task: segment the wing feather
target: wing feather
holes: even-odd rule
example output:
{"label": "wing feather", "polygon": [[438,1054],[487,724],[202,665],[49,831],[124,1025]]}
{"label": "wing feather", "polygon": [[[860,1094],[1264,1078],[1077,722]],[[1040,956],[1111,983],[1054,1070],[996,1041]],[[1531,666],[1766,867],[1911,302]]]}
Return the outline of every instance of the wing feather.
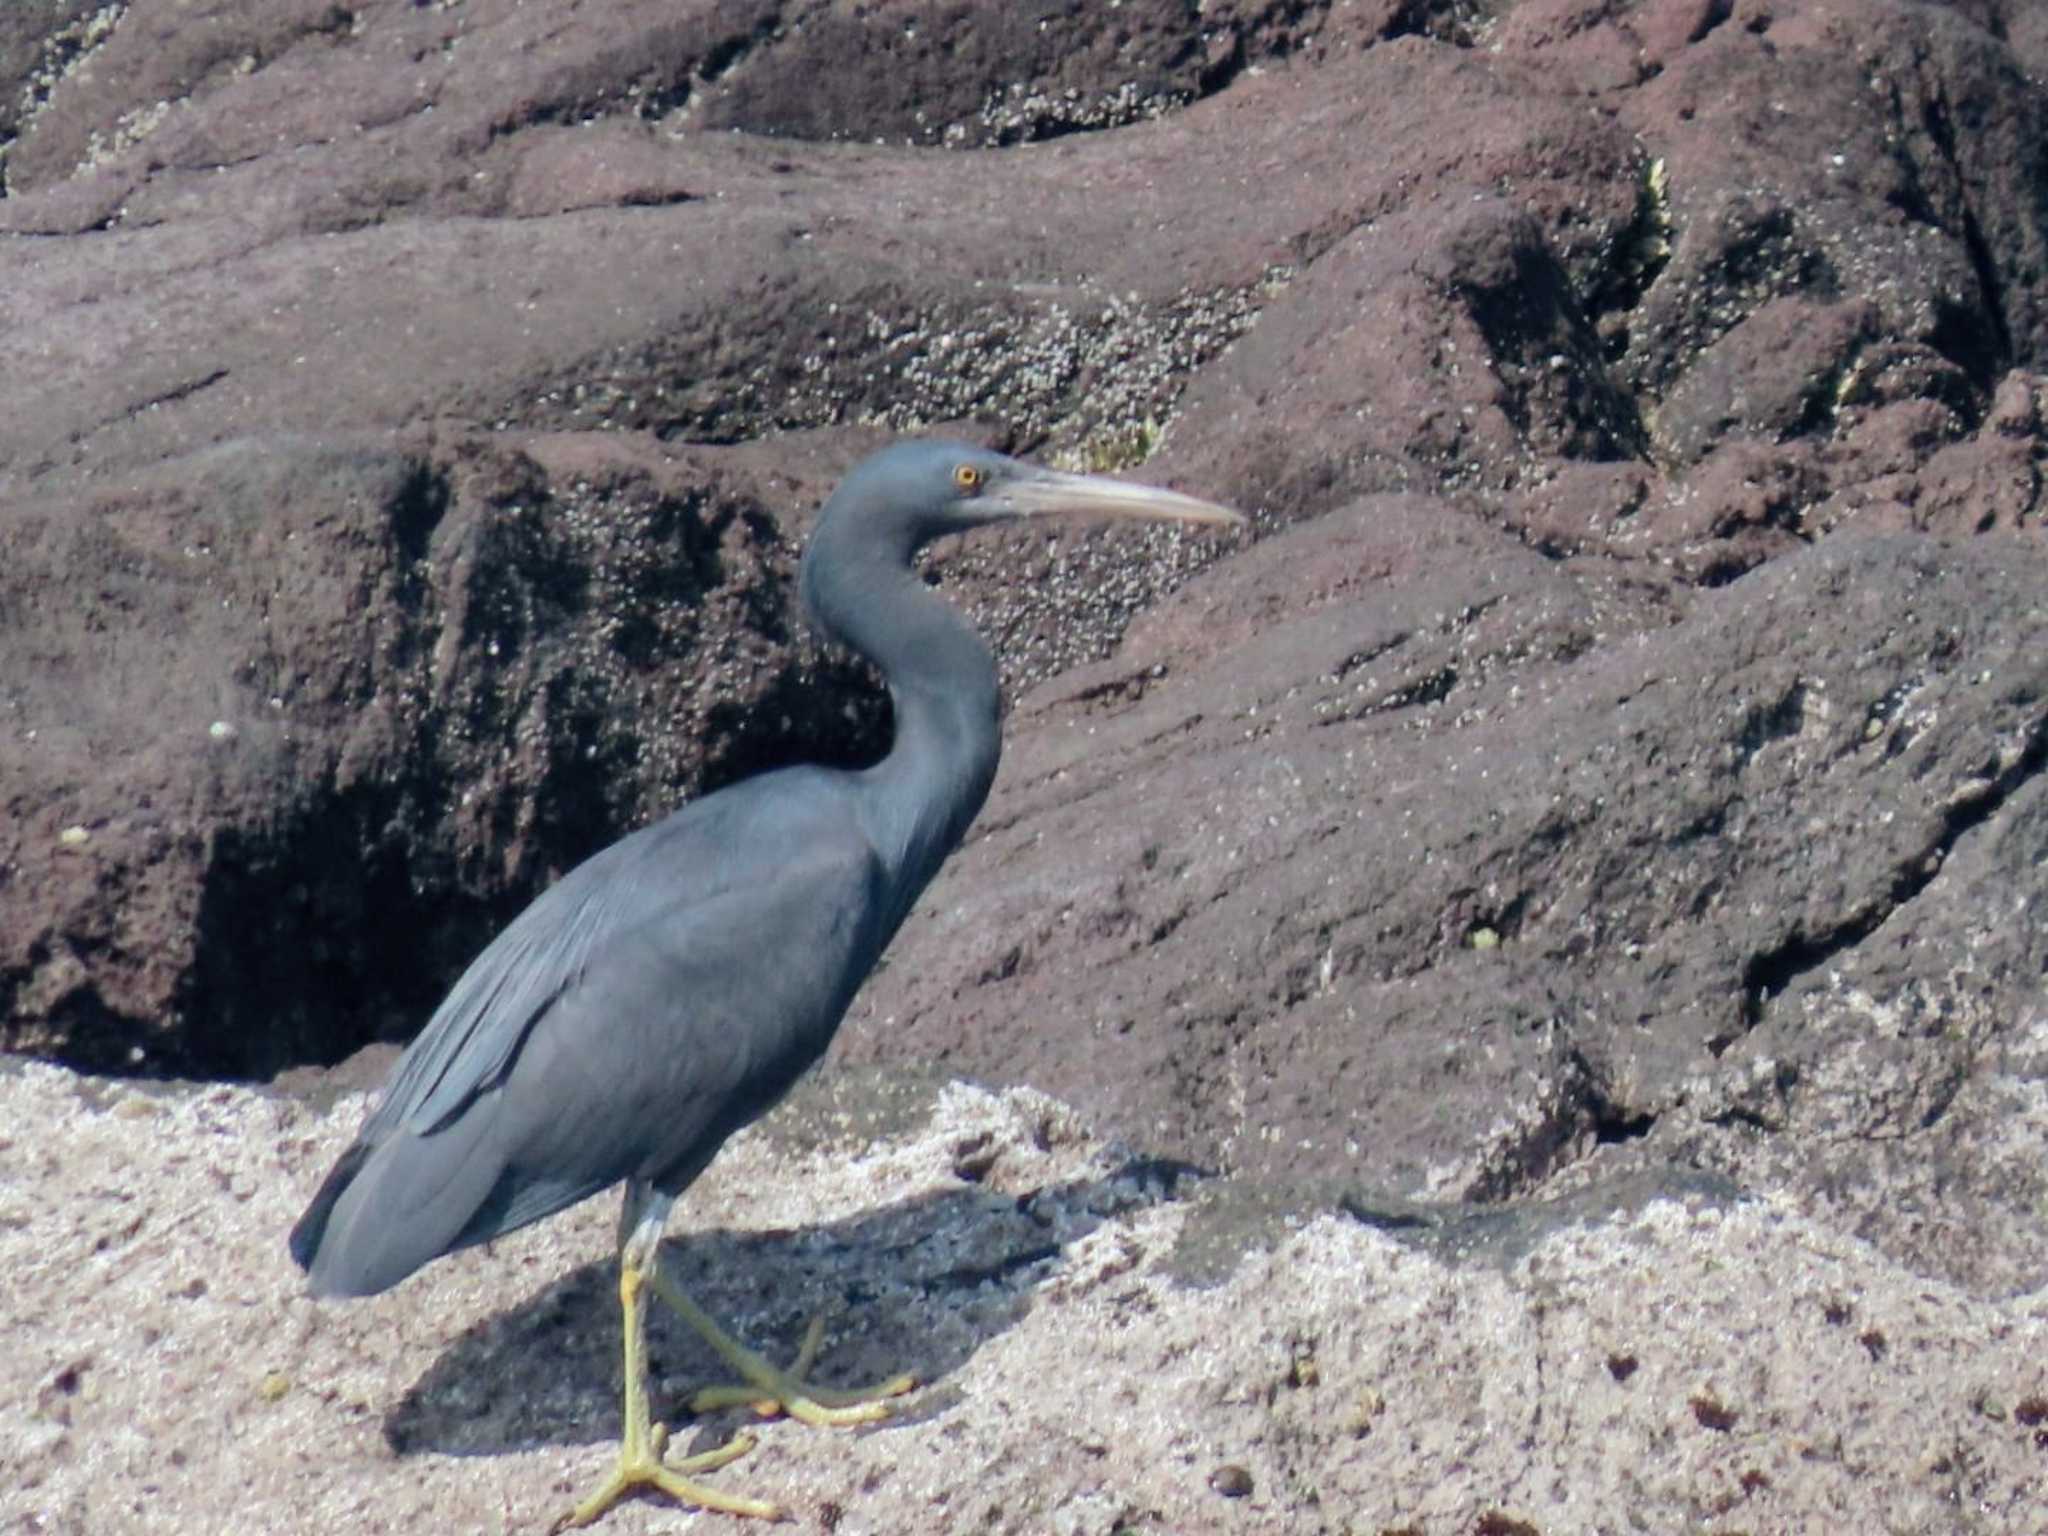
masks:
{"label": "wing feather", "polygon": [[797,769],[729,789],[625,840],[578,867],[525,911],[474,962],[401,1060],[383,1100],[294,1233],[293,1248],[321,1291],[359,1294],[385,1288],[440,1253],[516,1229],[631,1175],[680,1189],[727,1136],[770,1106],[823,1049],[886,936],[879,863],[830,774]]}

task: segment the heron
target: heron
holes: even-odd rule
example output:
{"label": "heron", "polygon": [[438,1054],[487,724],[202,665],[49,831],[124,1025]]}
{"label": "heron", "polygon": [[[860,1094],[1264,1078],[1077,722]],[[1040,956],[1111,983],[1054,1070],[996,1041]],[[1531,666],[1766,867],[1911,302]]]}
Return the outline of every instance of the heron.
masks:
{"label": "heron", "polygon": [[881,761],[859,770],[788,766],[723,788],[604,848],[552,885],[484,947],[394,1066],[377,1105],[290,1233],[289,1250],[319,1297],[382,1293],[437,1257],[503,1236],[622,1183],[618,1284],[623,1336],[623,1428],[617,1461],[603,1483],[555,1526],[589,1525],[629,1493],[648,1488],[690,1506],[774,1519],[779,1507],[699,1480],[752,1447],[747,1435],[671,1464],[649,1406],[644,1320],[650,1291],[684,1320],[740,1380],[696,1394],[693,1412],[746,1402],[820,1427],[871,1422],[915,1382],[904,1375],[858,1391],[824,1388],[807,1380],[822,1335],[817,1318],[786,1370],[727,1335],[662,1269],[660,1250],[672,1206],[734,1133],[769,1110],[824,1051],[862,983],[989,795],[1000,751],[998,674],[988,645],[914,570],[913,555],[932,540],[996,522],[1059,513],[1239,525],[1242,515],[1208,501],[1100,475],[1059,472],[960,442],[902,441],[873,454],[848,474],[824,506],[801,563],[800,593],[816,628],[876,665],[892,697],[893,739]]}

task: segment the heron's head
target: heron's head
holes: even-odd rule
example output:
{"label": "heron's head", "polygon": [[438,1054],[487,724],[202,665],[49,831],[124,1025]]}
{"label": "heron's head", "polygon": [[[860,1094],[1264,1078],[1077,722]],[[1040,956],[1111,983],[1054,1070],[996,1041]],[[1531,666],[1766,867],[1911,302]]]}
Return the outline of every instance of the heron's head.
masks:
{"label": "heron's head", "polygon": [[827,502],[803,558],[801,584],[805,605],[826,631],[872,654],[882,622],[902,626],[876,598],[908,575],[915,550],[934,539],[1001,521],[1061,513],[1176,520],[1222,526],[1242,524],[1242,515],[1223,507],[1168,491],[1108,478],[1050,470],[961,442],[906,441],[881,450],[854,468]]}
{"label": "heron's head", "polygon": [[1055,471],[960,442],[909,441],[887,447],[855,467],[828,503],[820,527],[835,523],[906,555],[933,539],[995,522],[1054,514],[1163,520],[1230,526],[1243,523],[1243,517],[1230,509],[1173,492],[1105,477]]}

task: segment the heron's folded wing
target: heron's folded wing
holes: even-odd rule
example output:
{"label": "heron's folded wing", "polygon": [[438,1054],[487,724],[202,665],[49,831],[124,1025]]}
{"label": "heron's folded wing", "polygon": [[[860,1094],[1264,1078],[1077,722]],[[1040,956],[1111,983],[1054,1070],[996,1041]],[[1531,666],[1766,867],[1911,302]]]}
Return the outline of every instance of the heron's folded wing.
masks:
{"label": "heron's folded wing", "polygon": [[[706,895],[691,881],[645,875],[637,899],[577,909],[611,914],[578,933],[575,962],[549,960],[545,986],[500,988],[491,1007],[534,996],[539,1006],[477,1017],[432,1084],[388,1099],[294,1230],[293,1249],[324,1293],[366,1294],[387,1288],[440,1254],[513,1231],[630,1176],[674,1192],[689,1182],[729,1134],[768,1108],[822,1049],[873,958],[880,879],[874,853],[851,824],[816,821],[773,846],[751,881],[729,881]],[[579,894],[600,903],[619,881],[606,877]],[[428,1084],[420,1072],[397,1084]]]}
{"label": "heron's folded wing", "polygon": [[459,1113],[476,1094],[502,1081],[536,1023],[585,978],[601,948],[655,920],[683,927],[737,893],[797,889],[833,865],[864,874],[871,852],[837,802],[838,789],[813,770],[794,770],[735,785],[611,846],[579,865],[514,919],[466,970],[401,1060],[363,1136],[373,1140],[401,1126],[425,1131]]}
{"label": "heron's folded wing", "polygon": [[872,860],[862,851],[813,847],[771,883],[731,889],[692,908],[685,919],[611,934],[594,955],[586,975],[536,1022],[498,1088],[480,1095],[462,1117],[486,1113],[496,1122],[490,1141],[504,1159],[504,1174],[460,1237],[469,1243],[512,1230],[627,1177],[640,1177],[674,1193],[689,1182],[731,1134],[770,1108],[823,1050],[872,960],[868,934],[875,897]]}

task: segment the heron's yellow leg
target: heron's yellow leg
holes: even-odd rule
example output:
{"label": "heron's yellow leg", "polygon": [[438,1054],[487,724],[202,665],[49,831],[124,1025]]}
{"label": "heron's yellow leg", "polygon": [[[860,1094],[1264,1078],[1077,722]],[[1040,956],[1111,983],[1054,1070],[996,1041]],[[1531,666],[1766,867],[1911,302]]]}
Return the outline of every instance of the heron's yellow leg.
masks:
{"label": "heron's yellow leg", "polygon": [[773,1504],[718,1491],[691,1480],[688,1474],[711,1470],[735,1460],[752,1448],[753,1438],[740,1434],[723,1446],[668,1465],[663,1461],[668,1429],[651,1421],[646,1374],[644,1289],[648,1279],[629,1250],[621,1255],[620,1294],[624,1340],[624,1427],[618,1463],[599,1489],[556,1522],[554,1531],[592,1524],[634,1488],[651,1487],[683,1503],[737,1515],[779,1519],[780,1510]]}
{"label": "heron's yellow leg", "polygon": [[814,1318],[792,1367],[785,1372],[729,1336],[659,1268],[658,1262],[646,1278],[660,1296],[720,1357],[741,1379],[741,1384],[704,1388],[691,1399],[691,1410],[698,1413],[749,1403],[764,1416],[783,1414],[820,1428],[872,1422],[889,1416],[888,1399],[910,1391],[916,1383],[912,1375],[900,1375],[867,1389],[843,1390],[814,1385],[803,1379],[815,1358],[822,1336],[822,1320]]}

